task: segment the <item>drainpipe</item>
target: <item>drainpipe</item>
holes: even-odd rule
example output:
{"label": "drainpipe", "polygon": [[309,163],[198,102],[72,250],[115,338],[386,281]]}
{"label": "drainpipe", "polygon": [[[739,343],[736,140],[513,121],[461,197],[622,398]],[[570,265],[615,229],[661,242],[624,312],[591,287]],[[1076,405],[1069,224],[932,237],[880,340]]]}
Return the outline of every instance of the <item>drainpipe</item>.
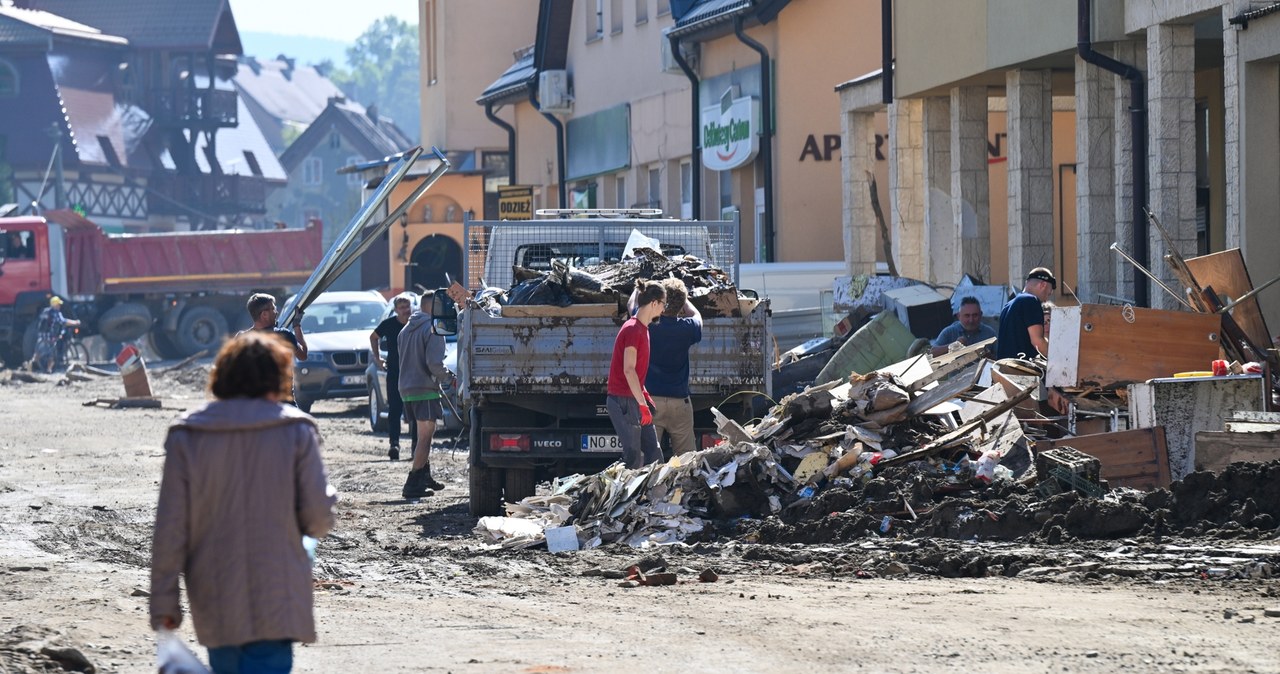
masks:
{"label": "drainpipe", "polygon": [[886,105],[892,104],[894,98],[893,61],[893,37],[892,22],[893,0],[881,0],[882,30],[882,102]]}
{"label": "drainpipe", "polygon": [[485,103],[485,115],[492,122],[505,130],[507,134],[508,142],[508,160],[509,164],[508,175],[508,180],[510,185],[516,185],[516,136],[514,127],[510,124],[495,115],[494,105],[492,101]]}
{"label": "drainpipe", "polygon": [[565,183],[566,179],[564,131],[563,123],[553,114],[541,112],[541,106],[537,96],[536,84],[531,83],[528,90],[528,99],[535,109],[539,111],[556,129],[556,144],[558,191],[558,208],[567,209],[566,187]]}
{"label": "drainpipe", "polygon": [[[1133,256],[1138,263],[1149,269],[1149,228],[1144,210],[1148,200],[1147,163],[1147,105],[1144,74],[1132,65],[1125,64],[1093,50],[1091,39],[1091,0],[1078,0],[1078,54],[1086,62],[1125,78],[1130,83],[1131,103],[1130,111],[1132,132],[1131,151],[1133,159],[1133,182],[1131,186],[1132,206],[1132,242]],[[1149,306],[1149,291],[1147,279],[1136,267],[1132,270],[1135,305],[1142,307]]]}
{"label": "drainpipe", "polygon": [[691,83],[691,162],[692,220],[702,220],[702,190],[701,125],[698,75],[687,62],[680,49],[680,38],[675,35],[667,35],[674,59]]}
{"label": "drainpipe", "polygon": [[739,15],[734,20],[734,32],[740,41],[760,55],[761,101],[761,160],[763,164],[764,214],[764,243],[763,258],[765,262],[773,262],[775,237],[774,224],[772,143],[773,139],[771,76],[771,61],[768,50],[762,45],[745,34],[743,17]]}

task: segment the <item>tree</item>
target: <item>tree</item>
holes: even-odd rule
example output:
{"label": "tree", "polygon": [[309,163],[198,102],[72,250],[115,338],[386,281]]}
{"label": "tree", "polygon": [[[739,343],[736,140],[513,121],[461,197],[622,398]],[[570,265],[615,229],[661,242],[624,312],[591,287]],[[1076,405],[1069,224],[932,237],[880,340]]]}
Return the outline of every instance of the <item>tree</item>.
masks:
{"label": "tree", "polygon": [[346,51],[347,68],[334,70],[330,77],[349,99],[366,106],[377,106],[379,115],[389,117],[411,138],[417,141],[420,137],[419,114],[419,47],[417,27],[393,16],[388,16],[374,22]]}

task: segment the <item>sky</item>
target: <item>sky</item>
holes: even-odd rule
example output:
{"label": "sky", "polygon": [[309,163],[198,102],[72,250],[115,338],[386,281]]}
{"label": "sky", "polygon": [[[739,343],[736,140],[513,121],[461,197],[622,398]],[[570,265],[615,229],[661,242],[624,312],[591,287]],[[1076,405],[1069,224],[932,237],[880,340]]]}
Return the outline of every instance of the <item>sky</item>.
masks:
{"label": "sky", "polygon": [[243,31],[319,37],[351,43],[377,19],[391,14],[415,26],[418,21],[417,8],[418,0],[361,0],[354,2],[347,0],[229,0],[238,30]]}

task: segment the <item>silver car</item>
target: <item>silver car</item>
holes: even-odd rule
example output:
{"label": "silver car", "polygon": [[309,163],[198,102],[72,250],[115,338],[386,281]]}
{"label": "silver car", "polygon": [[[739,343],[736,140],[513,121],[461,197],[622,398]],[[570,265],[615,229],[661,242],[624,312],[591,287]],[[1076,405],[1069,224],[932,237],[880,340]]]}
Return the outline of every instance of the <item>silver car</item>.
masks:
{"label": "silver car", "polygon": [[295,364],[295,399],[300,409],[309,413],[314,401],[323,399],[358,398],[366,394],[366,371],[372,360],[367,337],[387,312],[389,304],[377,291],[333,291],[321,293],[305,312],[302,325],[309,352],[306,359]]}
{"label": "silver car", "polygon": [[[387,391],[387,371],[377,367],[376,363],[370,362],[366,369],[366,386],[369,405],[369,421],[371,430],[375,433],[387,432],[388,427],[389,405]],[[462,422],[455,413],[458,403],[456,387],[449,386],[444,389],[444,393],[448,400],[444,406],[444,418],[441,427],[445,431],[456,432],[462,428]],[[444,364],[451,372],[457,372],[457,350],[456,335],[446,336],[446,346]],[[419,307],[419,296],[407,291],[404,295],[411,297],[411,307]],[[386,347],[385,340],[379,340],[379,347],[384,363],[386,355]],[[394,307],[390,305],[382,318],[394,316]],[[365,343],[368,344],[368,332],[365,332]]]}

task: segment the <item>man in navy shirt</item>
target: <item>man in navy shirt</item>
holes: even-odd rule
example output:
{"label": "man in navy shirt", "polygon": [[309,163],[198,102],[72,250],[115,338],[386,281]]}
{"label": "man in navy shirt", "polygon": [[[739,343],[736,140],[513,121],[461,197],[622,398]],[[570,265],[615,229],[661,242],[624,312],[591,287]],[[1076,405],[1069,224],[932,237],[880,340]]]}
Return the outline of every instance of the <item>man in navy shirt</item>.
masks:
{"label": "man in navy shirt", "polygon": [[1038,355],[1047,357],[1048,346],[1042,305],[1056,288],[1056,280],[1051,271],[1038,266],[1027,274],[1024,289],[1005,305],[1001,313],[996,348],[996,359],[1013,358],[1033,358]]}
{"label": "man in navy shirt", "polygon": [[645,382],[655,407],[653,417],[655,430],[660,440],[665,430],[670,439],[670,446],[674,455],[698,450],[693,425],[693,410],[690,398],[689,385],[690,370],[689,349],[702,339],[702,316],[689,301],[684,283],[678,279],[670,278],[661,282],[666,291],[666,303],[662,315],[649,326],[650,344],[650,358]]}

